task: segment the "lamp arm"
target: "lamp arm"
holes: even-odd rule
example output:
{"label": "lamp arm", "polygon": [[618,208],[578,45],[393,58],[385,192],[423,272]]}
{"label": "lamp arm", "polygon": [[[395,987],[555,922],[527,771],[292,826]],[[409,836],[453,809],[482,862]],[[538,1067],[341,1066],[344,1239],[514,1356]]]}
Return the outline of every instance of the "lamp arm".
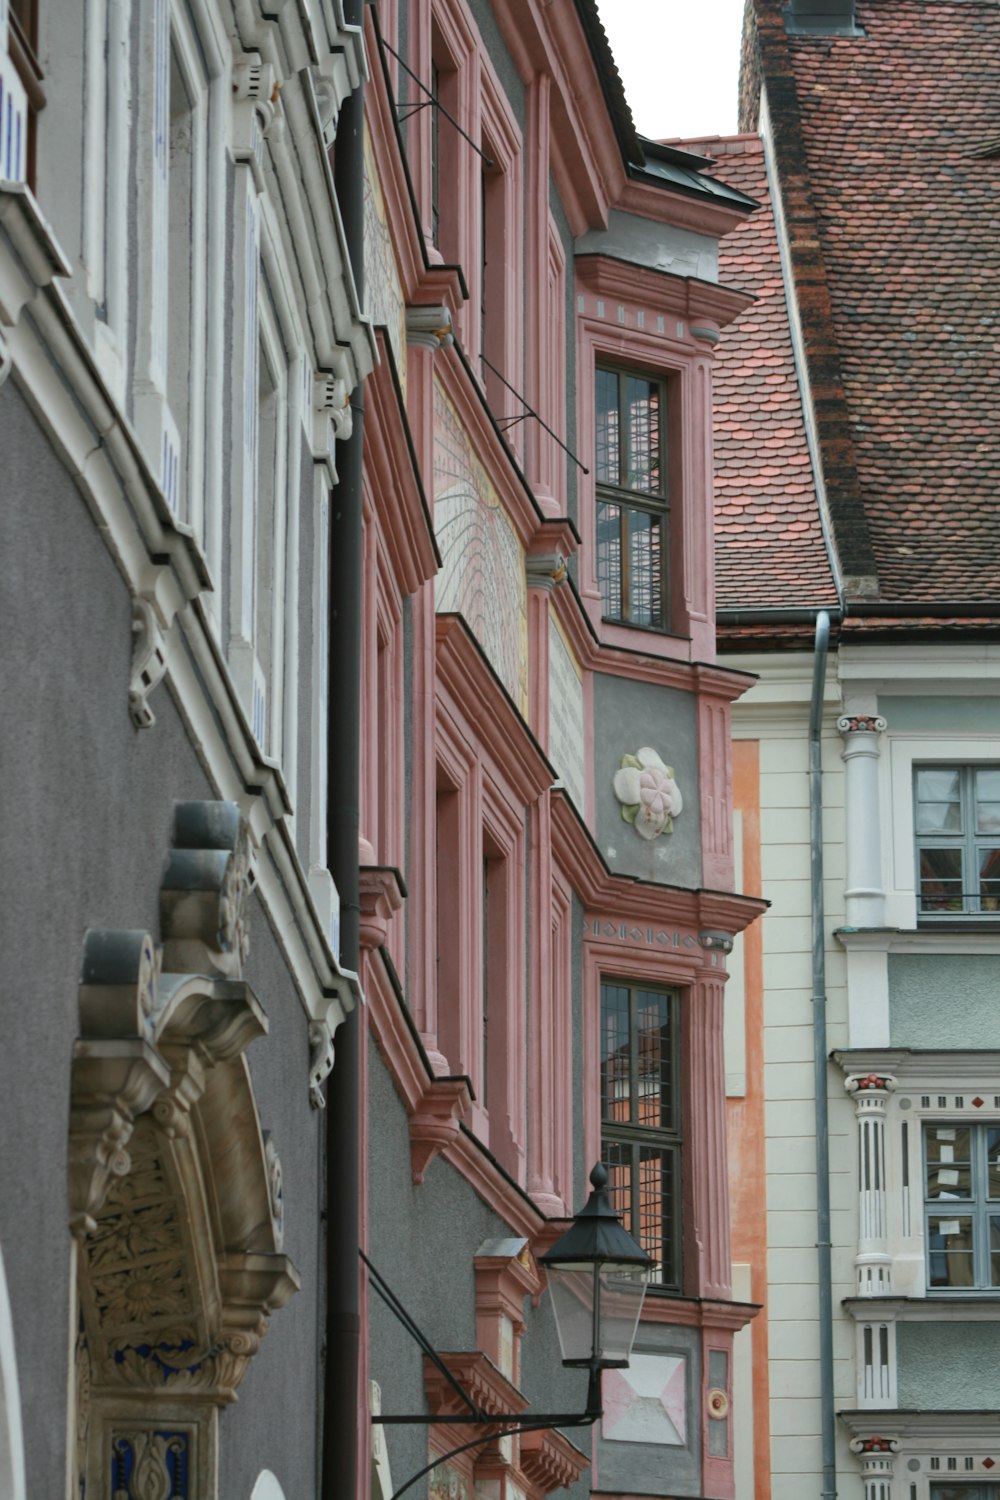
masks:
{"label": "lamp arm", "polygon": [[[564,1427],[580,1427],[593,1425],[601,1414],[600,1412],[586,1412],[565,1418],[561,1416],[535,1419],[515,1427],[510,1427],[473,1439],[454,1448],[443,1454],[438,1455],[395,1491],[390,1500],[397,1500],[437,1466],[473,1448],[516,1433],[523,1433],[548,1430],[555,1426]],[[424,1419],[431,1425],[449,1418],[437,1419]],[[461,1417],[453,1420],[463,1421]]]}

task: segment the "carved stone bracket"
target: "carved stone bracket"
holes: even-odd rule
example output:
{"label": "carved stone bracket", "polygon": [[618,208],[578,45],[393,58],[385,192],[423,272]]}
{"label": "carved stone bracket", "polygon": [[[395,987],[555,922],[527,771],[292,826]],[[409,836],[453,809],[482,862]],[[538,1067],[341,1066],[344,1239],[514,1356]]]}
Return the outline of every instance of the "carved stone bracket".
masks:
{"label": "carved stone bracket", "polygon": [[401,873],[392,866],[362,866],[360,870],[360,901],[361,907],[360,940],[363,949],[377,949],[386,942],[391,918],[401,908],[407,892]]}
{"label": "carved stone bracket", "polygon": [[520,1438],[520,1470],[529,1487],[528,1500],[538,1500],[559,1488],[573,1486],[590,1465],[590,1458],[558,1430],[551,1429],[544,1431],[523,1433]]}
{"label": "carved stone bracket", "polygon": [[256,884],[256,862],[248,828],[234,802],[187,802],[176,805],[174,843],[161,887],[160,911],[164,942],[164,968],[177,973],[197,973],[239,977],[249,948],[248,902]]}
{"label": "carved stone bracket", "polygon": [[474,1099],[469,1079],[464,1075],[439,1077],[429,1082],[421,1099],[409,1120],[411,1144],[411,1164],[413,1181],[417,1186],[423,1182],[427,1168],[436,1156],[457,1138],[462,1117]]}
{"label": "carved stone bracket", "polygon": [[527,583],[529,588],[538,588],[547,591],[564,582],[568,575],[566,556],[560,551],[532,554],[526,557],[525,564]]}
{"label": "carved stone bracket", "polygon": [[309,1023],[309,1041],[310,1049],[309,1072],[310,1101],[313,1107],[319,1109],[325,1108],[325,1099],[322,1086],[334,1067],[335,1054],[332,1031],[326,1021],[314,1020]]}
{"label": "carved stone bracket", "polygon": [[135,726],[140,729],[152,727],[157,720],[148,703],[150,696],[165,674],[167,665],[165,641],[153,608],[148,600],[137,598],[133,600],[132,615],[133,648],[128,697],[130,715]]}
{"label": "carved stone bracket", "polygon": [[426,348],[432,351],[450,347],[454,342],[450,309],[442,305],[416,305],[406,307],[405,320],[407,342],[417,347]]}

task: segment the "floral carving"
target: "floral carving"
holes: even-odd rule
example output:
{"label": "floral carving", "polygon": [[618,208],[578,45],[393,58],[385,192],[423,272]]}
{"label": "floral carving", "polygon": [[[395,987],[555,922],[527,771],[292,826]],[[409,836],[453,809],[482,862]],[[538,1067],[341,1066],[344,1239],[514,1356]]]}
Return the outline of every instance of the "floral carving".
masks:
{"label": "floral carving", "polygon": [[637,834],[647,840],[653,840],[661,834],[673,832],[673,821],[683,810],[683,799],[676,782],[674,769],[664,763],[657,751],[649,747],[642,747],[634,754],[623,754],[620,768],[615,774],[613,783],[615,795],[621,804],[621,818],[633,826]]}

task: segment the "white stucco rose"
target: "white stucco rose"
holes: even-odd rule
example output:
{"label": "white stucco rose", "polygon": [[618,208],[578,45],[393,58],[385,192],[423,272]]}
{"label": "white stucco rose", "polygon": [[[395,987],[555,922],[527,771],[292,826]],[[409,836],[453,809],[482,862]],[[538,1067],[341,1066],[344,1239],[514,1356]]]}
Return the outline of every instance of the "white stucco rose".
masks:
{"label": "white stucco rose", "polygon": [[652,840],[665,831],[672,831],[672,819],[682,811],[683,801],[672,770],[652,747],[642,747],[636,754],[623,756],[621,769],[613,776],[614,793],[622,805],[622,819],[631,823],[642,838]]}

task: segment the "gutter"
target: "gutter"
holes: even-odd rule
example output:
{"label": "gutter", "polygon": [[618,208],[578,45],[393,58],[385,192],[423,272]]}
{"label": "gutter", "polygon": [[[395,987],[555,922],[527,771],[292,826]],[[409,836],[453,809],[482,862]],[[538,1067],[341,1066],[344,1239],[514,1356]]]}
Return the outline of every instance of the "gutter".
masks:
{"label": "gutter", "polygon": [[817,1201],[817,1256],[819,1317],[822,1481],[821,1500],[836,1500],[836,1469],[829,1146],[827,1081],[827,1056],[825,943],[823,891],[822,798],[821,742],[822,710],[831,619],[825,610],[816,615],[813,678],[809,725],[809,775],[812,983]]}
{"label": "gutter", "polygon": [[[326,1181],[326,1331],[323,1392],[321,1497],[325,1500],[352,1500],[357,1493],[361,1400],[360,1224],[361,1220],[361,1079],[362,1007],[356,1004],[336,1032],[335,1064],[327,1086]],[[341,961],[346,969],[358,971],[360,951],[359,811],[363,425],[364,411],[363,387],[359,381],[351,396],[352,432],[337,454],[338,482],[331,497],[328,714],[327,863],[341,899]],[[337,134],[334,180],[343,225],[348,264],[353,270],[359,301],[363,296],[364,90],[361,82],[342,104]],[[360,27],[363,20],[363,0],[344,0],[345,23]]]}

